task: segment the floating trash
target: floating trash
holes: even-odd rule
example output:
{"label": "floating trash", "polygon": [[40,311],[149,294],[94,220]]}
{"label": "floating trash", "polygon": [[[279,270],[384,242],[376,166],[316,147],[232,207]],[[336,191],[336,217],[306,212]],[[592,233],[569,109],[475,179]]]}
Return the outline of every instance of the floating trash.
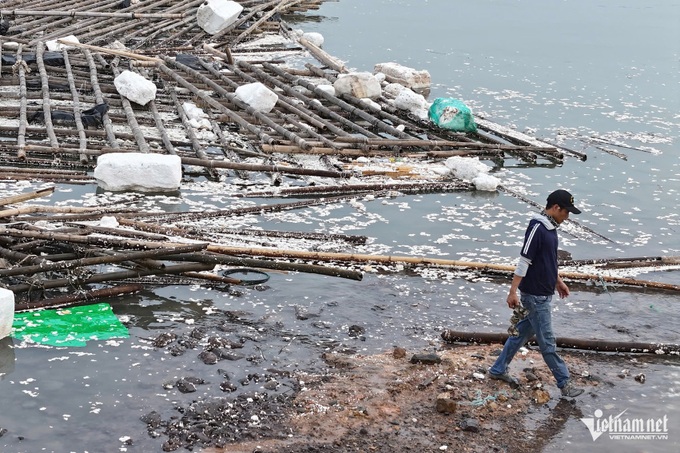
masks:
{"label": "floating trash", "polygon": [[17,313],[14,319],[12,337],[27,342],[55,346],[66,346],[81,347],[86,346],[87,341],[129,337],[128,329],[120,322],[113,312],[111,306],[105,302],[91,305],[29,312]]}

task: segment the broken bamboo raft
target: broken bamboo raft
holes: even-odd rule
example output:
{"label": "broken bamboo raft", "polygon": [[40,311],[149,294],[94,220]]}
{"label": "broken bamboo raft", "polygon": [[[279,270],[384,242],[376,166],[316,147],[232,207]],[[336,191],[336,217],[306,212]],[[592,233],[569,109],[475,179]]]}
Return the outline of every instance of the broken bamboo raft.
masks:
{"label": "broken bamboo raft", "polygon": [[[556,340],[557,346],[568,349],[577,349],[608,352],[646,353],[653,354],[669,354],[676,355],[680,354],[680,345],[674,344],[633,342],[619,342],[602,340],[586,339],[579,339],[559,337]],[[451,343],[463,342],[468,343],[504,343],[510,336],[506,333],[497,333],[463,332],[450,330],[446,330],[441,333],[442,340]],[[528,342],[533,345],[537,344],[534,337]]]}

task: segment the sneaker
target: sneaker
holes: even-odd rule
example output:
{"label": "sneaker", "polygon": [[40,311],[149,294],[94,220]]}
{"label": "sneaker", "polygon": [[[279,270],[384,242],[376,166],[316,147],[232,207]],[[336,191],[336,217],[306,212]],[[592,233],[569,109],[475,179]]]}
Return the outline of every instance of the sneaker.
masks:
{"label": "sneaker", "polygon": [[489,370],[489,375],[490,379],[499,380],[505,381],[505,382],[509,383],[512,388],[518,388],[520,384],[518,379],[508,374],[507,372],[503,374],[497,374],[491,373]]}
{"label": "sneaker", "polygon": [[567,381],[567,384],[563,387],[561,389],[561,395],[564,397],[570,398],[574,398],[580,395],[584,392],[584,388],[575,387],[572,383],[571,381]]}

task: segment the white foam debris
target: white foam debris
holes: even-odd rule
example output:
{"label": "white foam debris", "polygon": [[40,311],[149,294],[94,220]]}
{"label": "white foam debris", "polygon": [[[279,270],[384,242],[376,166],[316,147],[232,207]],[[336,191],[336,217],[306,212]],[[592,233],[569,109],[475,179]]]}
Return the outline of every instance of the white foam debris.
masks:
{"label": "white foam debris", "polygon": [[154,83],[137,73],[127,70],[125,70],[114,79],[114,85],[119,94],[129,100],[141,105],[145,105],[156,97],[157,86]]}
{"label": "white foam debris", "polygon": [[395,98],[399,93],[407,88],[400,84],[396,83],[388,83],[384,88],[383,90],[386,95]]}
{"label": "white foam debris", "polygon": [[75,35],[69,35],[64,37],[46,41],[45,45],[48,51],[61,51],[64,49],[71,49],[75,48],[74,46],[63,44],[57,41],[61,40],[66,41],[73,43],[79,44],[80,43],[78,39]]}
{"label": "white foam debris", "polygon": [[265,113],[271,112],[278,100],[278,95],[272,91],[260,82],[256,82],[239,86],[235,91],[235,96],[240,100],[246,103],[256,110]]}
{"label": "white foam debris", "polygon": [[17,50],[19,46],[19,43],[14,41],[7,41],[2,43],[2,49],[7,50]]}
{"label": "white foam debris", "polygon": [[100,187],[105,190],[118,191],[164,192],[179,190],[182,172],[180,156],[174,155],[165,155],[145,153],[108,153],[98,157],[94,175]]}
{"label": "white foam debris", "polygon": [[302,37],[314,45],[321,48],[322,47],[325,40],[322,34],[317,32],[306,32],[302,34]]}
{"label": "white foam debris", "polygon": [[243,10],[243,7],[237,2],[229,0],[208,0],[198,7],[196,15],[196,20],[199,26],[207,33],[212,35],[216,34],[235,22]]}
{"label": "white foam debris", "polygon": [[472,179],[472,183],[474,184],[476,189],[482,191],[495,191],[500,183],[500,179],[496,177],[489,175],[485,173],[480,173]]}
{"label": "white foam debris", "polygon": [[365,104],[372,107],[377,110],[382,110],[382,107],[376,102],[369,98],[364,98],[360,99],[360,101]]}
{"label": "white foam debris", "polygon": [[423,119],[427,119],[429,104],[423,96],[407,88],[404,88],[398,93],[393,102],[395,107],[401,110],[405,110]]}
{"label": "white foam debris", "polygon": [[334,87],[332,85],[328,84],[319,84],[321,85],[317,85],[317,88],[333,96],[337,95],[336,94],[336,91]]}
{"label": "white foam debris", "polygon": [[397,83],[414,90],[429,90],[431,83],[431,76],[427,70],[416,70],[416,69],[404,66],[395,62],[378,63],[374,67],[374,73],[381,73],[385,74],[387,81]]}
{"label": "white foam debris", "polygon": [[449,158],[445,161],[445,165],[449,168],[455,177],[468,181],[471,181],[481,173],[487,174],[491,168],[478,160],[480,159],[476,157],[468,157],[454,156]]}
{"label": "white foam debris", "polygon": [[104,216],[100,219],[99,224],[99,226],[110,228],[116,228],[119,226],[119,222],[117,221],[116,217],[112,216]]}
{"label": "white foam debris", "polygon": [[211,124],[206,113],[202,109],[198,107],[193,103],[189,102],[184,102],[182,105],[183,109],[187,116],[192,127],[199,129],[211,129]]}
{"label": "white foam debris", "polygon": [[379,81],[373,74],[366,72],[354,72],[347,74],[340,74],[333,85],[338,96],[346,94],[351,95],[357,98],[365,98],[376,99],[380,97],[382,93],[382,89]]}

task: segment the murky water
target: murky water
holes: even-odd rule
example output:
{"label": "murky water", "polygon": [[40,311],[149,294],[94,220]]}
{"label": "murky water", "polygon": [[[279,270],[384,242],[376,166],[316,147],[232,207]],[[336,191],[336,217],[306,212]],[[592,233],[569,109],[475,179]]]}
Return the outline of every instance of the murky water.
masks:
{"label": "murky water", "polygon": [[[374,64],[391,60],[432,73],[434,85],[431,96],[458,96],[488,118],[589,155],[586,162],[569,158],[562,167],[529,167],[517,161],[495,170],[503,185],[541,203],[554,187],[570,188],[585,213],[574,218],[601,236],[575,225],[565,225],[561,244],[575,259],[642,256],[679,255],[678,216],[680,168],[677,157],[677,141],[680,136],[679,3],[671,1],[644,2],[617,0],[601,2],[477,1],[460,5],[443,0],[424,2],[343,0],[324,4],[315,19],[294,26],[321,33],[327,38],[323,48],[361,70],[372,70]],[[362,282],[305,274],[272,272],[266,286],[218,290],[195,287],[149,287],[143,295],[111,301],[115,312],[129,327],[131,338],[90,344],[83,348],[45,348],[5,340],[0,345],[0,388],[2,399],[0,450],[4,452],[67,451],[160,451],[161,439],[150,438],[139,417],[155,409],[166,418],[177,414],[175,407],[203,397],[221,395],[219,366],[239,385],[235,393],[262,391],[264,382],[247,378],[268,368],[283,370],[316,370],[323,366],[319,355],[330,348],[373,353],[395,345],[429,352],[439,347],[442,329],[504,332],[510,314],[503,303],[508,281],[431,269],[394,273],[368,265]],[[222,221],[230,227],[253,225],[266,229],[362,234],[370,237],[368,245],[316,244],[332,251],[424,256],[510,264],[517,254],[530,208],[521,200],[502,194],[459,194],[406,196]],[[619,357],[621,368],[632,370],[629,377],[606,376],[615,385],[598,387],[597,396],[578,400],[583,417],[592,417],[599,408],[605,417],[627,410],[625,418],[669,418],[669,439],[650,441],[613,440],[604,435],[594,442],[582,421],[569,417],[545,444],[544,451],[675,451],[680,445],[680,369],[677,360]],[[569,300],[555,303],[554,322],[559,336],[614,340],[680,343],[680,308],[676,294],[574,285]],[[168,329],[184,335],[199,326],[244,342],[243,359],[209,366],[197,359],[200,348],[177,357],[147,341]],[[268,200],[243,200],[198,181],[177,197],[152,197],[143,203],[171,211],[200,206],[210,209],[238,203],[272,203]],[[215,375],[215,379],[188,395],[162,385],[190,375]],[[49,203],[97,197],[96,188],[60,186]],[[680,270],[639,274],[644,279],[680,284]],[[605,145],[627,156],[627,161],[594,147],[594,138],[627,146]],[[631,377],[642,369],[648,378],[642,385]],[[360,335],[350,335],[353,324],[365,329]]]}
{"label": "murky water", "polygon": [[[585,235],[576,228],[562,228],[562,246],[576,259],[624,256],[677,255],[680,248],[678,215],[680,163],[677,150],[680,133],[680,28],[680,2],[616,0],[595,3],[582,0],[553,3],[530,0],[503,2],[484,0],[461,4],[438,0],[425,2],[345,0],[325,3],[309,22],[294,26],[324,34],[324,49],[358,70],[372,71],[375,64],[390,61],[431,72],[434,85],[430,97],[457,97],[487,118],[588,155],[587,162],[570,159],[558,168],[534,167],[511,163],[497,172],[504,185],[542,203],[547,192],[560,186],[572,191],[585,213],[572,218],[610,240]],[[420,252],[501,262],[515,255],[526,205],[505,195],[480,200],[470,195],[438,197],[428,197],[424,205],[441,207],[434,212],[422,213],[419,199],[405,202],[408,215],[422,220],[406,226],[396,221],[390,225],[399,245],[394,250],[406,251],[410,243],[404,236],[419,242]],[[575,287],[567,303],[556,303],[555,321],[561,335],[588,338],[632,338],[677,342],[680,334],[678,295],[596,291]],[[599,408],[605,417],[628,410],[622,417],[648,418],[668,414],[672,433],[680,427],[679,372],[677,362],[649,365],[655,382],[638,383],[616,378],[616,386],[602,392],[593,401],[580,401],[583,417],[590,417]],[[466,329],[481,328],[498,331],[506,315],[500,303],[505,291],[492,283],[482,288],[467,284],[442,285],[435,292],[448,294],[452,303],[442,314],[450,324]],[[678,439],[649,441],[613,440],[604,435],[594,442],[583,424],[572,417],[562,425],[562,430],[544,451],[670,451],[678,448]],[[637,278],[677,283],[680,279],[677,271],[644,273]]]}

